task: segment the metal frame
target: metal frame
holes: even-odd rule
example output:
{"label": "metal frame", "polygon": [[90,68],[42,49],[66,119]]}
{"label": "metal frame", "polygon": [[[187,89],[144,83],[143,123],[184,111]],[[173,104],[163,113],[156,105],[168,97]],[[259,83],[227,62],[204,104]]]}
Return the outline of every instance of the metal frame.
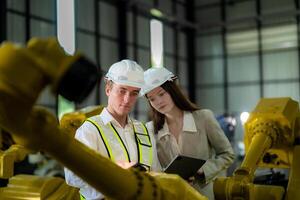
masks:
{"label": "metal frame", "polygon": [[[99,38],[100,38],[100,32],[99,27],[100,29],[99,22],[100,13],[99,10],[99,2],[98,0],[94,0],[94,21],[95,31],[94,35],[96,43],[95,47],[96,59],[97,65],[99,70],[101,70],[100,63],[101,63],[100,54],[101,53],[100,42],[101,42]],[[100,104],[101,102],[100,89],[101,81],[103,80],[99,80],[96,86],[96,104]]]}
{"label": "metal frame", "polygon": [[[196,60],[195,51],[195,40],[196,30],[193,28],[188,27],[190,28],[186,28],[187,44],[187,54],[188,74],[188,81],[189,79],[188,85],[188,89],[190,100],[195,103],[196,98],[195,87],[196,83],[195,78],[195,64],[196,66],[195,58]],[[194,0],[186,0],[186,18],[189,22],[194,23],[195,19],[194,6],[195,5]]]}
{"label": "metal frame", "polygon": [[6,0],[1,0],[0,3],[0,43],[5,40],[7,39],[7,34],[6,30],[7,24],[7,4]]}
{"label": "metal frame", "polygon": [[264,95],[264,91],[263,86],[264,88],[263,70],[263,62],[262,45],[262,32],[261,27],[262,29],[262,24],[260,19],[259,17],[261,14],[261,9],[260,0],[256,0],[256,13],[258,17],[259,18],[256,18],[257,29],[258,33],[258,50],[259,68],[259,76],[260,93],[260,97],[263,97]]}
{"label": "metal frame", "polygon": [[[297,48],[298,54],[298,68],[299,72],[298,77],[299,75],[298,79],[298,83],[300,83],[300,26],[299,28],[300,24],[300,17],[298,14],[296,17],[297,24],[296,22],[297,26],[297,34],[298,50]],[[299,0],[294,0],[296,9],[298,10],[300,9],[300,5]],[[300,93],[300,86],[299,88],[299,95]],[[300,100],[300,95],[299,98]]]}
{"label": "metal frame", "polygon": [[[229,109],[228,89],[228,58],[226,41],[227,29],[226,27],[222,27],[221,34],[222,32],[222,40],[223,54],[222,58],[223,62],[223,80],[224,98],[224,105],[223,103],[224,108],[223,108],[225,113],[228,113]],[[222,22],[226,22],[227,18],[226,17],[226,2],[225,0],[221,0],[221,18]]]}

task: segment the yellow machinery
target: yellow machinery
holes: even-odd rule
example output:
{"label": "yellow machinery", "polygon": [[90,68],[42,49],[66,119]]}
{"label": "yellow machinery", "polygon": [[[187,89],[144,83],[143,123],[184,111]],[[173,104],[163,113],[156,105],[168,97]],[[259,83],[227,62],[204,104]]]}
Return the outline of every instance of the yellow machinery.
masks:
{"label": "yellow machinery", "polygon": [[105,106],[98,105],[100,106],[90,106],[74,112],[64,114],[61,119],[60,122],[60,126],[62,129],[73,137],[75,137],[76,130],[80,127],[85,120],[90,117],[101,113],[101,112],[104,107]]}
{"label": "yellow machinery", "polygon": [[[299,168],[300,164],[300,115],[298,103],[289,98],[269,98],[261,99],[245,124],[245,139],[246,155],[240,167],[236,169],[232,177],[228,178],[220,178],[215,181],[214,186],[215,196],[217,200],[280,200],[294,200],[299,199],[300,191],[300,172]],[[253,184],[254,174],[258,167],[277,168],[289,168],[289,176],[288,185],[286,189],[280,186]]]}
{"label": "yellow machinery", "polygon": [[[187,183],[176,175],[159,174],[151,175],[132,169],[126,170],[119,167],[108,159],[95,152],[73,138],[72,134],[68,134],[66,129],[59,126],[55,117],[44,108],[34,106],[36,99],[46,85],[51,84],[53,91],[62,95],[70,100],[79,101],[86,97],[99,76],[96,68],[81,55],[67,56],[57,43],[56,39],[31,39],[25,47],[19,47],[11,43],[3,43],[0,48],[0,127],[12,134],[15,142],[32,151],[43,151],[50,155],[82,178],[109,198],[126,200],[127,199],[155,199],[174,200],[178,199],[197,200],[207,199],[196,191]],[[46,179],[23,175],[10,177],[7,187],[0,188],[0,199],[77,199],[78,195],[72,197],[72,191],[59,179],[52,178]],[[11,192],[16,192],[21,194],[16,196]],[[26,196],[33,193],[37,196]]]}
{"label": "yellow machinery", "polygon": [[37,199],[49,199],[54,200],[58,199],[79,200],[78,189],[68,186],[63,179],[55,177],[42,177],[30,175],[20,174],[14,176],[14,166],[15,162],[19,162],[24,160],[28,153],[33,153],[18,144],[14,144],[14,142],[8,133],[0,129],[0,178],[3,180],[10,179],[6,187],[0,187],[0,199],[10,200]]}

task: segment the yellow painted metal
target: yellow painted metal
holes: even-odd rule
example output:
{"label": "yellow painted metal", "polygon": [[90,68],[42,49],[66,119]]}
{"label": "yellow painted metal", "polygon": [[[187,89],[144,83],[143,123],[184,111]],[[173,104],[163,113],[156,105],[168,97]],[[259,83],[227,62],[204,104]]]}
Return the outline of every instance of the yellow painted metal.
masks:
{"label": "yellow painted metal", "polygon": [[63,179],[55,177],[41,177],[29,175],[17,175],[11,178],[10,177],[7,187],[0,188],[0,199],[11,200],[70,200],[79,200],[79,193],[78,189],[66,185]]}
{"label": "yellow painted metal", "polygon": [[101,112],[104,107],[105,106],[100,105],[98,106],[91,106],[78,110],[74,112],[64,114],[61,119],[60,122],[60,126],[62,129],[73,137],[75,136],[76,131],[82,124],[86,119],[90,117],[101,113]]}
{"label": "yellow painted metal", "polygon": [[[292,162],[292,158],[293,144],[295,140],[295,125],[296,121],[299,116],[299,107],[298,102],[294,101],[289,98],[267,98],[259,100],[260,101],[254,110],[249,117],[245,125],[245,144],[246,152],[249,152],[249,148],[253,137],[258,134],[257,131],[264,132],[272,141],[271,147],[266,150],[265,154],[275,155],[276,153],[277,158],[270,159],[270,163],[263,162],[261,159],[259,165],[261,167],[268,167],[289,168]],[[261,152],[256,152],[258,153],[262,156]]]}
{"label": "yellow painted metal", "polygon": [[7,179],[13,176],[14,170],[14,163],[17,162],[23,161],[29,151],[24,148],[23,146],[16,144],[9,146],[9,149],[8,149],[4,151],[0,150],[0,178],[5,179]]}
{"label": "yellow painted metal", "polygon": [[214,187],[215,199],[220,200],[256,200],[260,199],[267,200],[282,200],[285,190],[284,188],[280,186],[258,185],[252,183],[245,177],[236,175],[234,176],[229,178],[221,177],[223,178],[218,178],[214,183]]}
{"label": "yellow painted metal", "polygon": [[249,194],[251,195],[250,199],[254,199],[271,200],[282,199],[285,191],[283,187],[278,186],[260,185],[254,185],[253,194]]}
{"label": "yellow painted metal", "polygon": [[41,150],[47,153],[59,161],[109,198],[114,199],[141,199],[145,200],[150,199],[170,199],[203,200],[207,199],[195,190],[188,184],[178,176],[173,175],[159,174],[152,176],[146,173],[140,172],[133,169],[129,170],[122,169],[108,159],[103,157],[76,140],[64,129],[59,126],[55,117],[50,112],[43,108],[39,107],[33,107],[35,101],[42,90],[47,84],[51,84],[54,91],[64,73],[72,63],[80,58],[80,56],[66,56],[55,39],[34,39],[29,42],[27,47],[23,48],[17,47],[10,43],[3,44],[0,49],[0,126],[11,133],[16,142],[31,150]]}
{"label": "yellow painted metal", "polygon": [[294,200],[299,199],[300,193],[299,187],[300,185],[300,172],[299,168],[300,164],[300,146],[298,143],[298,146],[295,146],[293,154],[294,155],[292,164],[289,176],[289,183],[288,183],[286,195],[285,200]]}
{"label": "yellow painted metal", "polygon": [[289,186],[287,190],[285,200],[296,200],[296,195],[300,196],[300,192],[296,190],[296,184],[299,188],[299,171],[295,168],[300,164],[298,159],[299,155],[299,144],[295,146],[295,141],[297,137],[299,141],[299,106],[297,102],[289,98],[267,98],[261,100],[249,117],[245,125],[245,134],[244,138],[246,150],[246,154],[240,168],[236,169],[232,177],[228,178],[220,178],[215,181],[214,188],[216,199],[229,200],[237,199],[244,200],[254,200],[258,199],[271,200],[281,200],[285,192],[284,188],[280,186],[273,186],[257,185],[253,184],[254,174],[258,166],[259,167],[282,168],[290,168],[291,174],[289,180]]}

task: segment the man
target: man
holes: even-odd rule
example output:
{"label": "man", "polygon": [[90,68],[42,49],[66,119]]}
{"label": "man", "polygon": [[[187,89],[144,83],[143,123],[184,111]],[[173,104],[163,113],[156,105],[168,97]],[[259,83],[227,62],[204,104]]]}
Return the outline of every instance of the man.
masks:
{"label": "man", "polygon": [[[140,90],[144,83],[143,69],[135,62],[130,60],[123,60],[112,65],[105,77],[105,93],[108,98],[108,103],[101,113],[86,120],[80,128],[76,131],[75,138],[103,155],[108,157],[122,167],[127,168],[137,163],[151,170],[160,171],[160,165],[158,161],[154,138],[151,132],[150,135],[145,126],[140,122],[129,117],[128,115],[134,106],[139,95]],[[65,175],[66,181],[69,185],[80,188],[80,192],[82,199],[91,200],[96,200],[103,199],[104,196],[79,178],[69,170],[65,168]]]}

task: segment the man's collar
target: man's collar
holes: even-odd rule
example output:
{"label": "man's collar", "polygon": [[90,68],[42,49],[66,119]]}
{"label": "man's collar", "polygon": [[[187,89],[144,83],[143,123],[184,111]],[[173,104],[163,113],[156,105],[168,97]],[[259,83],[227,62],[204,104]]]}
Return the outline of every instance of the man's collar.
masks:
{"label": "man's collar", "polygon": [[[104,108],[103,109],[100,115],[100,116],[104,124],[105,125],[106,125],[111,122],[118,125],[118,126],[122,127],[116,119],[115,121],[115,119],[109,112],[106,107]],[[130,122],[130,119],[128,115],[127,118],[127,125],[129,120]]]}

